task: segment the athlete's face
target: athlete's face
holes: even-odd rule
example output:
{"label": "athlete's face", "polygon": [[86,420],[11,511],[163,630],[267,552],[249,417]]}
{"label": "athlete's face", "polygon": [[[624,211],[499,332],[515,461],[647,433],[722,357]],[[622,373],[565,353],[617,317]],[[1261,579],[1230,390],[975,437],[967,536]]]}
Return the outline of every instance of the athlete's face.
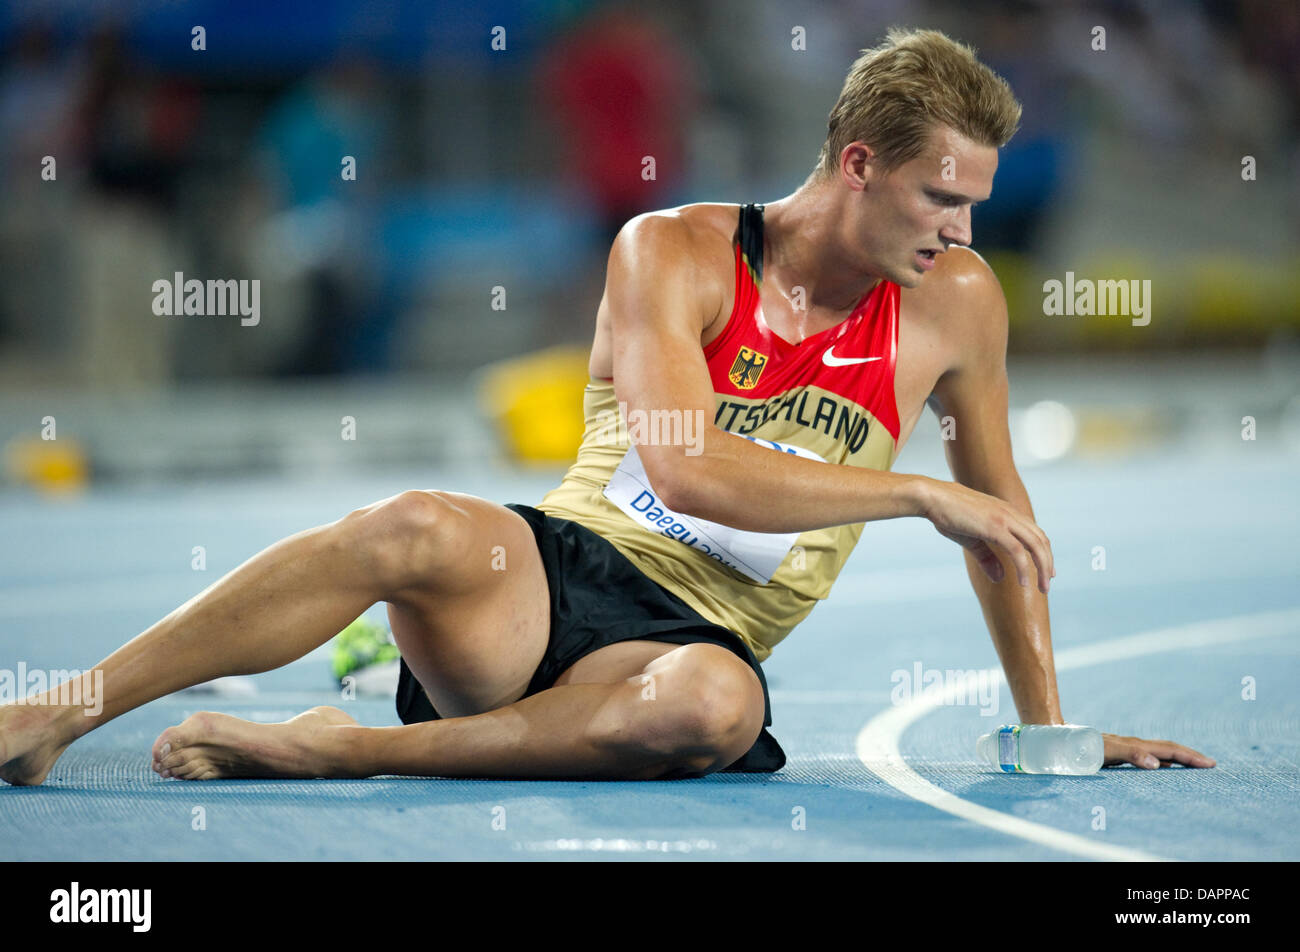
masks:
{"label": "athlete's face", "polygon": [[917,287],[925,273],[934,267],[936,257],[951,245],[971,245],[971,207],[990,196],[998,159],[995,147],[979,145],[946,126],[936,126],[922,155],[884,174],[872,166],[869,156],[862,162],[863,187],[854,204],[859,211],[853,223],[870,271],[904,287]]}

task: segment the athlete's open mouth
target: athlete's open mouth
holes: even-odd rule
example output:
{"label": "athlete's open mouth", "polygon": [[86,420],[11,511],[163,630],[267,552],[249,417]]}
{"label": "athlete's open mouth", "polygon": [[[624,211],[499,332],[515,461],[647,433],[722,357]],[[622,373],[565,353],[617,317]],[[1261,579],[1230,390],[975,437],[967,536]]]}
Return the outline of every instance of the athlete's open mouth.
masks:
{"label": "athlete's open mouth", "polygon": [[925,271],[929,271],[936,267],[936,263],[937,255],[941,252],[937,249],[925,249],[916,251],[915,258],[918,267]]}

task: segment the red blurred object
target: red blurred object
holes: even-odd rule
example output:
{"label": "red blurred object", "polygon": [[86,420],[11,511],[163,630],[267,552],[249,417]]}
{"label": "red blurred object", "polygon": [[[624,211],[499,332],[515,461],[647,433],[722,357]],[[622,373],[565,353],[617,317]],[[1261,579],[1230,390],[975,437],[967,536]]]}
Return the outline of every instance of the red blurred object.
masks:
{"label": "red blurred object", "polygon": [[[624,11],[604,13],[583,23],[549,52],[541,68],[541,82],[548,102],[562,124],[571,169],[582,179],[607,220],[621,222],[630,216],[656,206],[656,199],[684,176],[686,116],[694,103],[693,64],[655,23]],[[656,178],[647,181],[642,175],[644,156],[654,156]]]}

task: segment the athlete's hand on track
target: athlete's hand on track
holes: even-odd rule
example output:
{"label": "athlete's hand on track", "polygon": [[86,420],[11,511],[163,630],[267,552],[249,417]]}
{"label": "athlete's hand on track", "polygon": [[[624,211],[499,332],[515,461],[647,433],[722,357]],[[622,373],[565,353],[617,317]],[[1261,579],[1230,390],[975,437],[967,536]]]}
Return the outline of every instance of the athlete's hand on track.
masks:
{"label": "athlete's hand on track", "polygon": [[1176,763],[1191,767],[1214,767],[1217,761],[1185,746],[1164,740],[1145,740],[1138,738],[1103,733],[1104,745],[1104,765],[1109,766],[1130,763],[1146,769],[1156,769]]}
{"label": "athlete's hand on track", "polygon": [[1003,500],[957,483],[937,481],[929,482],[924,514],[941,534],[970,550],[991,580],[999,583],[1004,575],[1003,565],[994,552],[994,548],[1004,551],[1016,566],[1019,583],[1023,586],[1029,583],[1031,569],[1037,567],[1038,589],[1046,593],[1055,574],[1050,541],[1033,520]]}

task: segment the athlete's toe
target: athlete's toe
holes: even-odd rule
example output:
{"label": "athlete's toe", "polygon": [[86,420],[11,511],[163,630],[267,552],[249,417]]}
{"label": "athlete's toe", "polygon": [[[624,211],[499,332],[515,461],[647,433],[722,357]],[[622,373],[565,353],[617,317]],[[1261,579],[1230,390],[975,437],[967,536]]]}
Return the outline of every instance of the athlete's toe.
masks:
{"label": "athlete's toe", "polygon": [[173,776],[186,780],[197,780],[206,779],[209,774],[215,775],[215,769],[205,758],[196,758],[187,762],[172,772]]}

